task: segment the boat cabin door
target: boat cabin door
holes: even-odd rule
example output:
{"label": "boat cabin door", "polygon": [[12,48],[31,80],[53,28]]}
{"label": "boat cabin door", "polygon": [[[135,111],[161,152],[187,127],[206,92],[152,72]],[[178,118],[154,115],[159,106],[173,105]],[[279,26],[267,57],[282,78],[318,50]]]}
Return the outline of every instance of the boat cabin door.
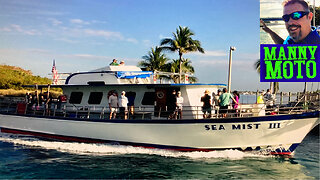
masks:
{"label": "boat cabin door", "polygon": [[159,117],[168,115],[166,113],[167,109],[166,105],[167,93],[167,89],[165,88],[157,88],[155,89],[155,93],[156,99],[155,97],[156,102],[155,103],[155,107],[154,112],[155,112],[154,116]]}
{"label": "boat cabin door", "polygon": [[175,88],[169,87],[167,88],[156,88],[155,91],[155,113],[154,115],[157,117],[169,117],[173,113],[175,109],[176,97],[177,96],[173,95],[173,92],[178,92],[179,90],[179,88]]}

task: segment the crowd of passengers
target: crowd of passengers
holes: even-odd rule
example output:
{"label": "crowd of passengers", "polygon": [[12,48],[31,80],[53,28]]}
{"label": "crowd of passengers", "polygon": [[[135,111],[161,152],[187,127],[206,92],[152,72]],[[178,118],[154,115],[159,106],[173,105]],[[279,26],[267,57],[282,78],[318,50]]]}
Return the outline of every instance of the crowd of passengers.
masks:
{"label": "crowd of passengers", "polygon": [[[200,100],[203,104],[202,106],[203,118],[212,118],[212,111],[215,115],[219,114],[219,117],[225,118],[228,114],[234,117],[239,117],[239,102],[240,96],[237,91],[233,91],[233,93],[228,93],[227,88],[223,88],[222,91],[218,88],[217,93],[212,92],[211,96],[209,91],[205,90],[203,95]],[[117,115],[121,118],[126,120],[129,116],[132,117],[134,116],[134,96],[126,95],[126,91],[122,91],[119,97],[116,91],[112,91],[108,97],[109,110],[110,112],[109,119],[116,119]],[[25,99],[27,106],[27,111],[45,110],[47,115],[50,115],[50,111],[52,102],[56,105],[58,109],[61,107],[61,103],[63,100],[62,96],[54,100],[51,95],[47,92],[42,93],[42,92],[35,91],[34,93],[27,93]],[[184,100],[182,96],[180,91],[176,92],[174,89],[171,94],[167,98],[167,107],[168,119],[182,119],[183,111],[183,104]],[[269,89],[265,94],[263,90],[257,98],[257,104],[266,104],[267,108],[272,108],[274,103],[275,99]]]}
{"label": "crowd of passengers", "polygon": [[[240,96],[238,92],[239,91],[233,91],[233,93],[228,93],[228,92],[227,88],[223,88],[223,90],[218,89],[217,94],[213,92],[211,97],[209,94],[211,93],[207,90],[205,90],[204,94],[205,95],[201,97],[201,102],[203,103],[202,110],[203,114],[203,118],[211,118],[212,116],[212,108],[216,109],[215,110],[215,114],[219,114],[219,117],[226,117],[227,115],[228,114],[234,117],[239,117],[240,113],[239,104]],[[267,109],[269,109],[273,108],[273,105],[275,101],[275,97],[268,88],[266,94],[264,91],[260,92],[259,96],[257,96],[257,104],[266,104]],[[231,107],[230,104],[230,100],[231,102]]]}
{"label": "crowd of passengers", "polygon": [[25,96],[25,100],[27,107],[27,111],[44,110],[46,110],[46,114],[49,115],[50,115],[50,111],[52,104],[57,105],[58,110],[61,106],[61,102],[63,101],[62,95],[57,98],[53,98],[51,94],[47,92],[40,92],[36,91],[32,93],[28,92],[27,92]]}

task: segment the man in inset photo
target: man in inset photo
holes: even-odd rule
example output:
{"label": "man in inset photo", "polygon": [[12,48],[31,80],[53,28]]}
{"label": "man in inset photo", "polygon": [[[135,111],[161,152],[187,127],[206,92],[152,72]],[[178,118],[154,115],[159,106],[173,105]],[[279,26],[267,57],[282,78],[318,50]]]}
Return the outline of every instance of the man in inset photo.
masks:
{"label": "man in inset photo", "polygon": [[261,25],[263,30],[270,35],[273,41],[277,44],[320,44],[320,37],[317,31],[316,27],[311,26],[311,22],[314,14],[310,12],[308,4],[303,0],[285,0],[283,3],[283,14],[282,18],[285,23],[285,26],[289,34],[289,36],[284,40],[276,33],[268,27],[266,25],[261,19]]}

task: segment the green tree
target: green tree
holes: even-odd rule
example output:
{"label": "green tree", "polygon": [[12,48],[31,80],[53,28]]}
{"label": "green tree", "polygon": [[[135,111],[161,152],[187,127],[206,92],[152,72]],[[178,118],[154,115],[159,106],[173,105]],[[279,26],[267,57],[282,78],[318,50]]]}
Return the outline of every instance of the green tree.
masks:
{"label": "green tree", "polygon": [[[155,48],[151,48],[151,52],[150,50],[147,55],[146,55],[141,58],[145,60],[144,61],[140,61],[138,64],[139,67],[144,68],[148,71],[154,71],[152,72],[162,71],[169,72],[168,70],[170,69],[168,63],[169,59],[162,53],[162,49],[156,46]],[[167,76],[159,75],[156,74],[156,78],[160,79],[161,81],[161,78],[167,78]]]}
{"label": "green tree", "polygon": [[179,82],[181,82],[182,66],[182,65],[183,57],[182,59],[183,54],[190,52],[194,52],[198,51],[204,54],[204,50],[201,46],[201,44],[199,40],[195,40],[191,38],[196,34],[187,27],[183,27],[179,26],[180,27],[176,29],[176,33],[173,33],[173,38],[168,38],[162,39],[160,43],[161,47],[161,49],[173,52],[178,52],[179,56]]}
{"label": "green tree", "polygon": [[[180,62],[179,59],[175,59],[177,60],[172,60],[172,62],[168,64],[170,69],[168,71],[173,73],[170,78],[171,79],[173,79],[175,83],[179,83],[179,75],[174,74],[177,73],[180,71],[179,64],[180,66]],[[193,74],[195,72],[194,69],[194,68],[191,63],[193,63],[188,59],[184,59],[184,58],[182,59],[181,70],[184,73],[188,73]],[[192,82],[196,82],[199,80],[195,77],[189,77],[189,81]],[[184,77],[185,79],[185,76]]]}
{"label": "green tree", "polygon": [[150,50],[147,55],[146,55],[141,58],[145,60],[144,61],[140,61],[138,64],[139,67],[146,68],[146,70],[155,72],[156,71],[166,71],[168,68],[167,62],[170,60],[162,53],[162,49],[156,46],[155,48],[151,48],[151,52]]}
{"label": "green tree", "polygon": [[[275,94],[276,93],[279,91],[279,82],[270,82],[270,90],[273,91],[271,92]],[[258,73],[260,74],[260,59],[258,59],[254,64],[254,66]]]}
{"label": "green tree", "polygon": [[23,89],[22,87],[23,85],[40,84],[51,84],[51,80],[47,78],[43,78],[39,76],[33,76],[31,72],[32,71],[27,71],[21,68],[13,66],[4,65],[0,65],[0,89]]}

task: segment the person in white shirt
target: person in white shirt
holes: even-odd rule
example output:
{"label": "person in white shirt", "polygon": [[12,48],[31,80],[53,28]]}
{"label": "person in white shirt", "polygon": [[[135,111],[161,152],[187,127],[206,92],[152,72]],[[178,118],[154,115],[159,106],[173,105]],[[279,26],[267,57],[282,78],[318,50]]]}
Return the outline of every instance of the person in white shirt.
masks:
{"label": "person in white shirt", "polygon": [[115,119],[117,111],[118,105],[118,100],[116,92],[113,92],[111,96],[109,96],[109,104],[110,114],[109,119]]}
{"label": "person in white shirt", "polygon": [[182,92],[178,91],[176,99],[176,108],[175,119],[177,119],[179,115],[179,119],[182,119],[182,105],[184,101],[183,96],[182,98],[181,93]]}
{"label": "person in white shirt", "polygon": [[119,108],[121,116],[124,117],[125,121],[127,119],[128,107],[128,99],[125,95],[125,91],[122,91],[121,96],[119,98]]}

